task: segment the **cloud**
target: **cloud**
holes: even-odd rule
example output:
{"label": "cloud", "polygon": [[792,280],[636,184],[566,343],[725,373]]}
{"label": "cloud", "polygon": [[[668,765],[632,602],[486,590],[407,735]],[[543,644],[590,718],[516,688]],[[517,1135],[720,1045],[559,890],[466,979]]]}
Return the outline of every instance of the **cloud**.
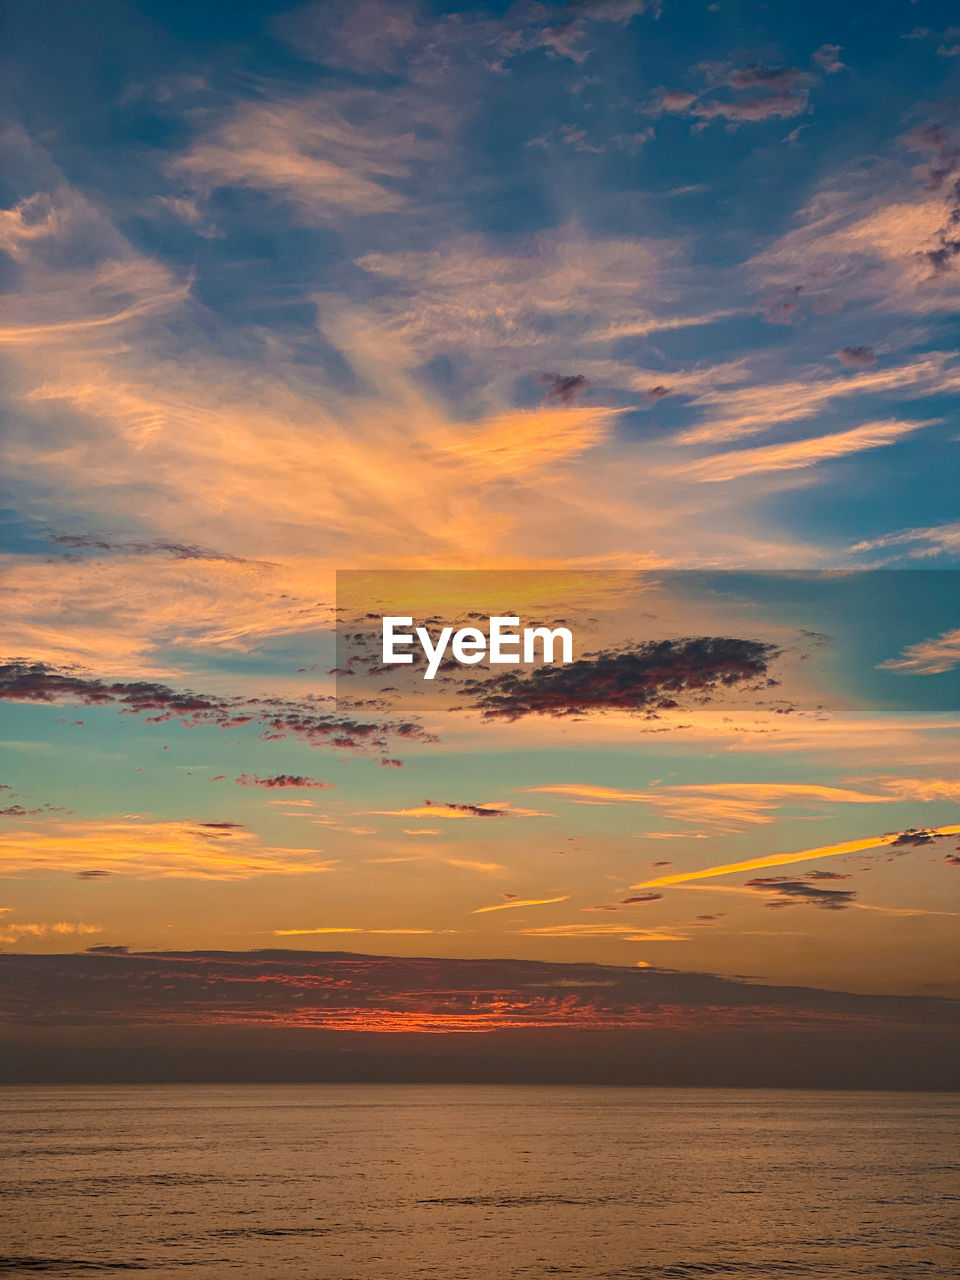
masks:
{"label": "cloud", "polygon": [[857,346],[855,347],[842,347],[835,353],[840,363],[847,367],[863,369],[873,366],[876,362],[876,354],[873,348],[865,346]]}
{"label": "cloud", "polygon": [[717,100],[699,101],[688,109],[690,114],[706,120],[721,118],[735,123],[752,122],[791,118],[804,113],[808,108],[807,95],[783,91],[759,97],[745,97],[733,102]]}
{"label": "cloud", "polygon": [[[765,559],[801,552],[750,536],[748,514],[695,509],[648,467],[656,502],[637,501],[636,480],[612,457],[623,407],[550,402],[528,410],[511,406],[514,379],[569,362],[579,376],[598,382],[582,346],[722,319],[739,308],[705,307],[695,316],[677,315],[689,250],[683,243],[648,238],[591,236],[573,224],[527,237],[436,236],[433,247],[359,253],[357,288],[315,296],[324,376],[307,378],[296,340],[244,330],[247,376],[236,378],[236,360],[212,342],[200,307],[186,296],[175,317],[180,346],[158,320],[144,335],[131,325],[96,342],[61,346],[54,364],[27,343],[18,353],[23,396],[10,451],[15,479],[72,493],[75,506],[98,512],[97,522],[126,527],[134,510],[143,529],[122,535],[127,551],[80,556],[68,566],[22,556],[10,569],[11,650],[53,663],[79,661],[99,669],[163,672],[182,649],[248,651],[266,636],[308,632],[325,618],[316,601],[338,562],[370,563],[389,539],[411,564],[438,557],[469,564],[479,524],[490,530],[489,562],[510,563],[519,522],[527,532],[529,555],[554,560],[573,553],[593,559],[627,554],[691,563],[692,539],[740,564],[747,545]],[[434,357],[448,353],[458,362],[457,389],[441,394],[425,371]],[[171,548],[206,549],[210,528],[229,560],[189,559]],[[639,459],[652,450],[635,440],[627,446]],[[85,317],[96,311],[93,299],[77,304]],[[399,431],[408,444],[400,457],[393,448]],[[323,556],[305,556],[303,547],[323,547]],[[133,252],[111,228],[120,253]]]}
{"label": "cloud", "polygon": [[946,194],[945,219],[937,233],[937,245],[924,249],[922,256],[937,276],[947,273],[960,250],[960,161],[960,148],[955,131],[933,124],[915,129],[906,140],[914,150],[927,152],[931,158],[928,164],[919,168],[918,176],[924,179],[926,190]]}
{"label": "cloud", "polygon": [[[420,853],[416,852],[368,859],[371,864],[381,865],[414,864],[426,862],[447,866],[456,869],[470,870],[485,874],[498,874],[507,870],[503,865],[495,862],[452,856],[442,853]],[[442,831],[404,831],[404,835],[442,835]]]}
{"label": "cloud", "polygon": [[[805,377],[731,388],[725,382],[737,380],[738,366],[728,366],[730,377],[713,386],[709,381],[691,400],[691,407],[701,412],[705,420],[683,431],[678,438],[679,443],[689,445],[735,440],[767,432],[774,426],[820,416],[825,411],[855,397],[907,392],[912,397],[944,394],[960,384],[960,370],[941,353],[932,352],[900,365],[857,374],[824,377],[819,369],[810,369]],[[746,375],[742,364],[738,373]]]}
{"label": "cloud", "polygon": [[419,19],[416,7],[410,3],[388,3],[383,0],[326,0],[322,3],[306,5],[280,15],[275,24],[276,33],[296,47],[298,52],[331,66],[344,67],[365,72],[378,71],[396,72],[417,42],[427,40],[427,30]]}
{"label": "cloud", "polygon": [[925,558],[960,550],[960,522],[939,526],[914,528],[854,543],[849,549],[851,553],[860,553],[893,547],[905,547],[909,549],[904,553],[910,559]]}
{"label": "cloud", "polygon": [[422,729],[413,722],[369,723],[320,711],[317,702],[309,699],[298,702],[267,698],[243,699],[176,691],[165,685],[154,681],[110,681],[53,668],[47,664],[19,659],[0,664],[0,700],[46,703],[66,702],[97,706],[118,705],[121,714],[141,715],[148,712],[147,723],[157,724],[178,720],[189,728],[206,725],[227,729],[255,726],[261,741],[274,741],[296,736],[313,746],[326,745],[339,749],[382,750],[389,738],[413,739],[424,737]]}
{"label": "cloud", "polygon": [[891,659],[879,664],[879,669],[908,671],[918,674],[941,674],[960,666],[960,628],[944,633],[933,639],[916,643],[907,647],[899,658]]}
{"label": "cloud", "polygon": [[522,929],[515,932],[524,936],[576,939],[605,938],[614,937],[630,942],[680,942],[688,940],[686,935],[655,929],[639,929],[634,925],[608,924],[588,924],[576,923]]}
{"label": "cloud", "polygon": [[20,829],[6,835],[0,861],[5,873],[70,872],[105,872],[143,880],[174,878],[217,880],[243,880],[269,875],[306,875],[330,871],[336,862],[320,858],[319,850],[276,846],[263,843],[259,837],[239,823],[122,817],[47,821],[38,829]]}
{"label": "cloud", "polygon": [[468,369],[481,360],[483,375],[489,377],[489,352],[518,374],[527,373],[533,353],[543,351],[551,358],[583,359],[582,344],[585,334],[593,341],[611,340],[621,328],[646,324],[651,329],[704,323],[702,317],[658,317],[649,308],[673,295],[668,280],[683,259],[682,247],[665,239],[588,236],[579,227],[569,226],[528,236],[500,239],[495,243],[475,235],[448,238],[434,249],[366,253],[356,263],[374,278],[394,287],[366,317],[380,331],[410,346],[425,358],[441,353],[457,353]]}
{"label": "cloud", "polygon": [[871,779],[894,799],[927,802],[960,800],[960,779],[954,778],[926,777],[902,777],[898,776]]}
{"label": "cloud", "polygon": [[851,429],[826,435],[712,455],[697,462],[676,467],[671,473],[704,483],[724,483],[747,477],[802,469],[876,448],[885,447],[922,428],[936,424],[942,420],[907,421],[888,419],[867,423]]}
{"label": "cloud", "polygon": [[568,0],[567,9],[582,14],[585,18],[597,21],[607,21],[622,25],[628,24],[635,16],[648,13],[654,18],[659,18],[661,11],[661,0]]}
{"label": "cloud", "polygon": [[762,64],[754,63],[731,69],[721,77],[721,82],[737,90],[756,88],[777,89],[788,89],[808,81],[810,77],[798,68],[789,66],[771,67]]}
{"label": "cloud", "polygon": [[[636,1027],[644,1032],[645,1055],[655,1051],[652,1033],[672,1031],[670,1061],[677,1070],[678,1031],[715,1029],[740,1036],[761,1030],[781,1061],[788,1057],[778,1036],[793,1029],[808,1038],[818,1026],[840,1040],[848,1054],[856,1044],[858,1030],[885,1026],[892,1038],[929,1025],[943,1036],[956,1019],[954,1001],[869,995],[770,985],[706,973],[680,973],[648,967],[531,961],[373,956],[312,951],[120,953],[114,949],[74,955],[0,957],[0,970],[4,971],[0,1015],[7,1026],[32,1024],[47,1029],[93,1027],[102,1035],[111,1027],[163,1027],[165,1041],[187,1027],[224,1026],[391,1033],[486,1032],[549,1029],[572,1034]],[[700,1061],[714,1058],[702,1040],[687,1049]],[[381,1047],[392,1059],[402,1047],[393,1034]],[[595,926],[625,937],[631,926]],[[605,1048],[592,1036],[588,1044],[591,1058]],[[502,1044],[493,1044],[494,1055],[503,1064]],[[479,1050],[474,1044],[469,1053],[475,1070]],[[547,1051],[555,1056],[559,1043],[554,1035]],[[324,1055],[311,1054],[314,1068]]]}
{"label": "cloud", "polygon": [[592,384],[584,375],[563,375],[552,373],[544,373],[539,375],[540,380],[548,384],[548,389],[544,396],[545,400],[556,400],[563,404],[573,403],[577,395],[589,389]]}
{"label": "cloud", "polygon": [[61,809],[48,804],[29,809],[18,803],[0,808],[0,818],[15,818],[34,817],[50,813],[62,812]]}
{"label": "cloud", "polygon": [[846,69],[846,65],[839,59],[842,46],[834,44],[823,44],[812,55],[813,61],[828,75],[836,74],[842,70]]}
{"label": "cloud", "polygon": [[519,808],[506,802],[499,802],[494,805],[477,805],[424,799],[421,806],[388,810],[370,810],[372,814],[387,816],[460,819],[481,818],[486,819],[510,817],[539,817],[548,816],[539,811]]}
{"label": "cloud", "polygon": [[[571,799],[575,803],[637,803],[649,806],[659,814],[687,823],[708,824],[714,833],[734,833],[755,825],[772,824],[774,812],[785,808],[845,804],[883,804],[899,800],[901,795],[880,794],[818,784],[796,783],[741,783],[732,782],[660,786],[638,791],[630,791],[598,785],[573,783],[549,784],[526,789],[531,792],[554,795]],[[662,837],[663,833],[643,832],[645,836]]]}
{"label": "cloud", "polygon": [[16,945],[24,940],[58,938],[70,935],[75,936],[88,936],[103,932],[102,926],[77,922],[33,923],[12,923],[0,920],[0,943]]}
{"label": "cloud", "polygon": [[[691,871],[672,874],[641,882],[632,886],[635,890],[681,884],[696,880],[763,869],[853,853],[894,845],[902,838],[902,833],[893,833],[829,845],[794,853],[778,853],[757,858]],[[960,825],[931,828],[927,834],[934,835],[948,835],[960,833]]]}
{"label": "cloud", "polygon": [[177,560],[205,560],[244,563],[241,558],[194,545],[178,543],[159,538],[148,541],[126,540],[96,533],[62,534],[52,536],[51,541],[54,545],[66,547],[70,550],[91,550],[110,553],[118,553],[125,556],[144,556],[165,555]]}
{"label": "cloud", "polygon": [[747,266],[766,287],[783,285],[785,278],[813,290],[816,296],[840,298],[847,304],[869,302],[881,313],[932,314],[952,308],[949,266],[953,204],[943,190],[945,161],[943,148],[924,132],[925,143],[934,157],[925,174],[916,174],[925,183],[922,190],[907,194],[894,174],[883,183],[869,165],[824,183],[805,209],[800,223],[755,257]]}
{"label": "cloud", "polygon": [[[401,188],[411,180],[413,162],[435,154],[435,149],[415,136],[404,119],[398,128],[392,119],[387,100],[369,95],[328,92],[322,96],[241,104],[215,129],[201,137],[171,162],[171,172],[189,180],[202,195],[224,187],[248,187],[269,192],[289,202],[302,220],[313,223],[339,217],[394,213],[405,207],[409,198]],[[371,121],[362,125],[348,118],[348,110],[358,114],[358,107],[374,114]]]}
{"label": "cloud", "polygon": [[312,777],[286,774],[263,777],[257,775],[243,774],[233,780],[237,785],[248,787],[258,787],[268,789],[283,789],[287,788],[310,789],[333,789],[333,784],[316,779]]}
{"label": "cloud", "polygon": [[683,694],[694,694],[700,699],[718,695],[724,688],[764,684],[770,663],[778,651],[773,646],[756,641],[719,637],[698,637],[679,640],[649,641],[623,652],[611,650],[558,667],[540,667],[528,675],[505,673],[465,684],[466,691],[477,699],[471,705],[481,711],[485,719],[515,720],[530,715],[570,716],[611,709],[634,711],[654,717],[659,710],[675,708]]}
{"label": "cloud", "polygon": [[533,49],[546,49],[552,55],[566,58],[576,63],[585,62],[590,52],[580,44],[585,34],[583,25],[575,21],[568,21],[545,26],[529,33],[525,42],[527,47]]}
{"label": "cloud", "polygon": [[276,929],[271,932],[278,937],[335,934],[405,935],[430,935],[438,933],[448,934],[457,931],[449,930],[437,930],[422,928],[366,928],[333,926],[329,927],[321,926],[320,927]]}
{"label": "cloud", "polygon": [[[115,342],[118,330],[137,327],[186,301],[192,282],[134,250],[95,205],[46,167],[50,188],[34,192],[0,212],[0,247],[19,265],[17,288],[7,290],[0,305],[0,344],[16,349],[35,347],[49,355],[50,349],[80,338],[89,342],[100,336]],[[32,143],[17,127],[8,129],[0,140],[11,175],[33,164]]]}
{"label": "cloud", "polygon": [[777,118],[790,118],[808,111],[807,86],[812,77],[795,67],[771,67],[755,63],[737,67],[726,67],[705,63],[701,68],[710,83],[709,93],[719,84],[738,92],[757,89],[766,91],[759,95],[746,94],[731,100],[705,96],[705,94],[671,90],[661,91],[653,109],[696,117],[705,122],[714,119],[724,119],[733,124],[765,121]]}
{"label": "cloud", "polygon": [[483,914],[491,912],[511,909],[553,904],[569,900],[570,894],[561,896],[539,899],[516,899],[493,905],[474,909],[473,914]]}
{"label": "cloud", "polygon": [[766,904],[771,907],[786,907],[801,904],[805,904],[831,911],[846,909],[853,904],[857,896],[856,891],[825,889],[804,881],[775,876],[748,880],[746,886],[774,895],[774,899]]}

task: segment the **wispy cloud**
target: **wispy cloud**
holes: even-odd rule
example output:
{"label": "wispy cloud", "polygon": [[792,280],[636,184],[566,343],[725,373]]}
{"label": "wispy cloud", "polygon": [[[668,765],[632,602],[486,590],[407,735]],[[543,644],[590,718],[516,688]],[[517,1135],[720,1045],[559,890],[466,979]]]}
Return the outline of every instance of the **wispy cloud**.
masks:
{"label": "wispy cloud", "polygon": [[102,926],[76,922],[62,921],[50,923],[24,923],[4,921],[0,920],[0,943],[16,945],[24,941],[52,939],[58,941],[66,937],[86,937],[104,932]]}
{"label": "wispy cloud", "polygon": [[938,423],[939,419],[909,422],[894,419],[871,422],[848,430],[827,435],[717,454],[678,468],[674,472],[703,483],[723,483],[747,477],[804,469],[835,459],[846,457],[868,450],[888,446],[923,428]]}
{"label": "wispy cloud", "polygon": [[513,817],[542,817],[550,816],[542,811],[518,807],[508,802],[497,801],[493,803],[471,804],[444,802],[425,799],[421,805],[412,807],[386,810],[369,810],[373,814],[387,816],[457,819],[469,819],[474,818],[489,819]]}
{"label": "wispy cloud", "polygon": [[960,628],[946,632],[935,638],[909,645],[900,657],[890,659],[880,665],[881,669],[899,670],[921,674],[940,674],[954,669],[960,665]]}
{"label": "wispy cloud", "polygon": [[408,202],[401,185],[411,177],[411,161],[433,154],[435,149],[408,131],[394,125],[381,100],[368,97],[365,105],[377,109],[378,120],[362,125],[350,120],[345,111],[364,106],[362,95],[328,94],[318,97],[245,104],[235,109],[227,120],[171,162],[172,171],[190,180],[203,193],[223,187],[251,187],[270,192],[290,202],[300,217],[311,222],[335,216],[394,213]]}
{"label": "wispy cloud", "polygon": [[335,926],[316,926],[318,927],[277,929],[273,930],[273,935],[279,937],[336,934],[402,935],[432,935],[438,933],[445,933],[457,932],[453,930],[437,930],[426,928],[408,928],[404,927],[390,928],[370,928]]}
{"label": "wispy cloud", "polygon": [[536,899],[515,899],[492,905],[474,909],[473,914],[482,914],[497,911],[546,905],[567,901],[571,895],[562,895],[555,897]]}
{"label": "wispy cloud", "polygon": [[599,804],[644,804],[660,814],[687,823],[708,824],[714,832],[737,832],[752,825],[772,823],[776,811],[793,807],[807,808],[843,804],[884,804],[900,797],[820,784],[800,783],[763,783],[730,782],[662,786],[633,792],[599,785],[574,783],[550,784],[526,789],[531,792],[555,795],[570,799],[575,803]]}
{"label": "wispy cloud", "polygon": [[244,880],[267,875],[309,875],[333,870],[336,860],[324,859],[317,849],[271,846],[238,822],[163,820],[140,817],[112,818],[47,821],[37,828],[16,830],[5,835],[2,862],[6,874],[94,870],[141,879],[181,878],[215,880]]}
{"label": "wispy cloud", "polygon": [[[631,888],[642,889],[681,884],[691,881],[810,861],[822,858],[840,856],[893,845],[902,839],[902,833],[894,833],[853,840],[792,853],[778,853],[757,858],[658,877],[635,884]],[[926,834],[931,836],[952,835],[960,833],[960,824],[930,828]]]}

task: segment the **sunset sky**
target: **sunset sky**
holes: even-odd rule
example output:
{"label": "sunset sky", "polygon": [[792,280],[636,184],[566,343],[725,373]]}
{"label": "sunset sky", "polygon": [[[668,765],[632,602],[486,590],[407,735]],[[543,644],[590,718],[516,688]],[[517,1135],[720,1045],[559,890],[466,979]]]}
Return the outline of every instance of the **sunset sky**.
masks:
{"label": "sunset sky", "polygon": [[[833,992],[922,999],[960,994],[960,552],[957,313],[960,260],[960,31],[946,2],[776,5],[630,0],[435,5],[375,0],[311,5],[21,2],[4,19],[7,122],[0,139],[0,331],[7,390],[1,943],[7,953],[291,951],[328,951],[455,961],[531,960],[552,967],[542,1008],[491,969],[504,1004],[471,1006],[480,1020],[552,1027],[565,998],[562,964],[614,966],[815,990],[824,1018]],[[424,617],[513,607],[574,622],[581,668],[542,687],[440,685],[430,694],[360,673],[337,677],[336,625],[359,617],[396,570],[416,570]],[[407,968],[382,999],[326,1017],[302,974],[303,1025],[377,1029],[404,990],[398,1030],[459,1017]],[[576,1006],[597,1026],[639,1026],[634,986],[620,1004]],[[337,601],[336,571],[365,570],[360,595]],[[727,1006],[681,983],[676,1007]],[[205,996],[160,1018],[192,1024]],[[246,995],[232,1022],[269,1020]]]}

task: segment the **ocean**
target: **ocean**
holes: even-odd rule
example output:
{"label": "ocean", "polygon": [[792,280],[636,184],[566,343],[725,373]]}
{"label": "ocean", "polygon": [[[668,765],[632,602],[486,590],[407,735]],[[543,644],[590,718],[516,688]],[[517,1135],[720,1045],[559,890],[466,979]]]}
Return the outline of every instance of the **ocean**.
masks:
{"label": "ocean", "polygon": [[80,1277],[134,1272],[149,1278],[246,1276],[283,1280],[501,1280],[574,1277],[590,1280],[781,1280],[845,1280],[849,1277],[937,1278],[957,1275],[960,1192],[960,1095],[583,1087],[317,1085],[7,1087],[0,1090],[0,1137],[3,1172],[0,1275]]}

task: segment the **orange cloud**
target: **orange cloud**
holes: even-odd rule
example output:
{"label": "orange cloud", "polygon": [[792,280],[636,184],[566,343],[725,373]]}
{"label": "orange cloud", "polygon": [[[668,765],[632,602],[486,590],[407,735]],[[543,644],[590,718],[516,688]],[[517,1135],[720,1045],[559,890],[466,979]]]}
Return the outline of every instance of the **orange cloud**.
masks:
{"label": "orange cloud", "polygon": [[460,819],[510,817],[548,817],[552,815],[537,810],[521,808],[506,802],[484,802],[480,804],[460,804],[425,801],[423,805],[414,807],[388,810],[370,810],[365,812],[378,816],[390,816],[428,818]]}
{"label": "orange cloud", "polygon": [[[62,921],[54,923],[0,923],[0,942],[7,944],[16,944],[26,938],[42,939],[51,936],[75,935],[80,936],[96,935],[103,932],[102,926]],[[3,915],[10,910],[5,909]]]}
{"label": "orange cloud", "polygon": [[513,900],[476,909],[471,914],[480,914],[503,910],[553,904],[569,900],[570,895],[561,896],[544,899]]}
{"label": "orange cloud", "polygon": [[[594,804],[634,803],[647,804],[662,815],[686,822],[711,824],[715,831],[736,832],[752,824],[767,824],[773,821],[772,813],[780,808],[821,804],[880,804],[894,802],[898,796],[870,793],[827,785],[798,783],[725,783],[691,784],[652,788],[634,792],[599,785],[573,783],[545,785],[526,790],[567,797],[575,803]],[[666,838],[670,833],[642,833],[655,838]]]}
{"label": "orange cloud", "polygon": [[889,660],[881,664],[881,669],[912,671],[921,674],[939,674],[952,670],[960,665],[960,627],[946,632],[936,638],[916,643],[907,647],[899,658]]}
{"label": "orange cloud", "polygon": [[691,464],[677,466],[670,473],[703,483],[719,483],[756,475],[802,469],[833,459],[892,444],[913,432],[941,420],[907,421],[889,419],[872,422],[844,431],[821,436],[713,455]]}
{"label": "orange cloud", "polygon": [[0,858],[0,867],[7,873],[98,870],[139,879],[176,878],[243,880],[266,875],[302,875],[330,871],[336,862],[319,859],[317,850],[269,846],[240,824],[126,817],[117,819],[56,821],[35,829],[15,831],[5,836]]}
{"label": "orange cloud", "polygon": [[[751,871],[764,868],[791,864],[864,851],[895,844],[901,839],[901,833],[893,833],[830,845],[794,853],[780,853],[754,859],[660,877],[635,884],[631,888],[651,888],[678,884],[710,877]],[[960,834],[960,825],[930,828],[926,833],[931,836]]]}
{"label": "orange cloud", "polygon": [[276,929],[272,931],[275,936],[295,936],[337,934],[405,935],[430,935],[438,933],[448,934],[457,931],[453,930],[436,930],[424,928],[368,928],[331,926],[323,927]]}
{"label": "orange cloud", "polygon": [[677,942],[689,940],[686,935],[655,929],[639,929],[635,926],[614,924],[564,924],[552,926],[545,926],[511,931],[524,936],[578,939],[579,938],[618,937],[625,941],[660,942]]}

